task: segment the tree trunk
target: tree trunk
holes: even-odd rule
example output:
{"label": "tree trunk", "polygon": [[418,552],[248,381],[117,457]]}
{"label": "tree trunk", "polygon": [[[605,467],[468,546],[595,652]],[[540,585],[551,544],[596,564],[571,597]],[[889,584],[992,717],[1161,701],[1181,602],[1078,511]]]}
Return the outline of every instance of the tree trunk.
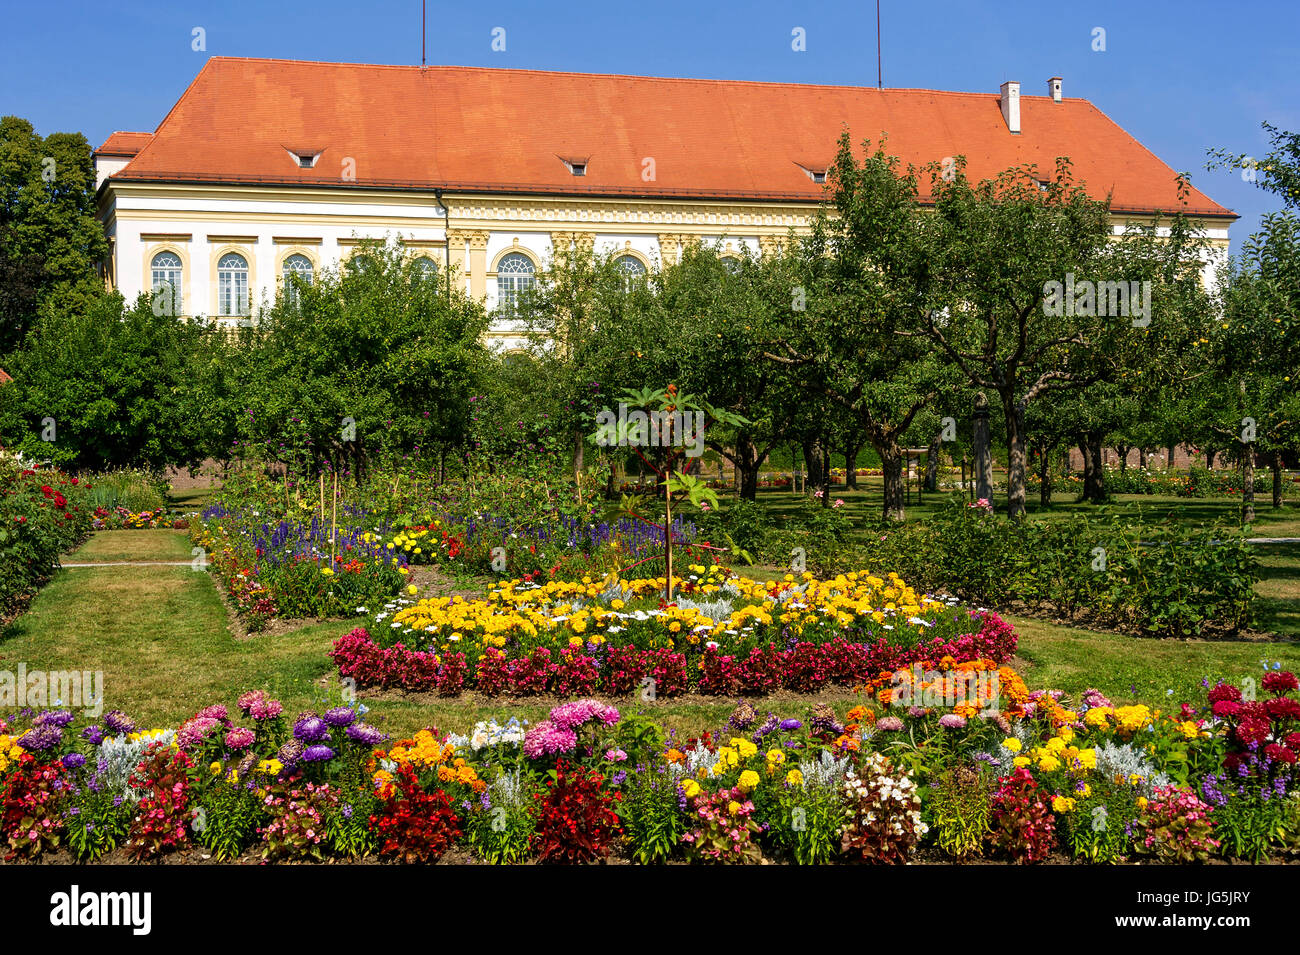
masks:
{"label": "tree trunk", "polygon": [[853,439],[846,444],[845,455],[846,489],[858,490],[858,485],[856,470],[856,463],[863,443],[861,439]]}
{"label": "tree trunk", "polygon": [[882,461],[884,487],[883,518],[888,521],[903,521],[905,517],[905,505],[904,488],[902,480],[902,459],[901,450],[895,441],[874,445]]}
{"label": "tree trunk", "polygon": [[1024,405],[1016,401],[1010,392],[1003,396],[1006,421],[1008,455],[1007,470],[1008,494],[1008,515],[1014,519],[1022,518],[1026,512],[1026,458],[1024,424]]}
{"label": "tree trunk", "polygon": [[939,455],[942,444],[942,431],[937,431],[927,448],[927,461],[924,485],[925,491],[934,492],[938,490],[938,477]]}
{"label": "tree trunk", "polygon": [[992,502],[992,465],[989,428],[989,415],[986,396],[982,393],[977,393],[974,404],[973,421],[974,465],[973,476],[976,498]]}
{"label": "tree trunk", "polygon": [[1175,468],[1176,444],[1170,444],[1167,448],[1167,458],[1166,469],[1172,472]]}
{"label": "tree trunk", "polygon": [[1139,448],[1139,468],[1145,471],[1148,466],[1148,456],[1146,448]]}
{"label": "tree trunk", "polygon": [[1092,503],[1104,502],[1105,494],[1102,437],[1102,432],[1093,431],[1085,434],[1082,446],[1085,462],[1083,500]]}
{"label": "tree trunk", "polygon": [[1122,474],[1127,472],[1127,455],[1132,447],[1125,445],[1117,445],[1115,449],[1119,458],[1119,467]]}
{"label": "tree trunk", "polygon": [[1043,508],[1051,507],[1052,489],[1050,459],[1050,449],[1043,449],[1040,456],[1039,469],[1040,491],[1040,503]]}
{"label": "tree trunk", "polygon": [[1242,450],[1242,463],[1243,477],[1242,520],[1243,524],[1253,523],[1255,519],[1254,496],[1254,474],[1255,454],[1253,444],[1244,442]]}
{"label": "tree trunk", "polygon": [[1274,451],[1271,464],[1272,478],[1272,507],[1276,509],[1282,507],[1283,487],[1283,463],[1281,451]]}
{"label": "tree trunk", "polygon": [[748,435],[742,435],[737,439],[735,464],[740,498],[749,501],[755,501],[756,497],[761,460],[753,441]]}

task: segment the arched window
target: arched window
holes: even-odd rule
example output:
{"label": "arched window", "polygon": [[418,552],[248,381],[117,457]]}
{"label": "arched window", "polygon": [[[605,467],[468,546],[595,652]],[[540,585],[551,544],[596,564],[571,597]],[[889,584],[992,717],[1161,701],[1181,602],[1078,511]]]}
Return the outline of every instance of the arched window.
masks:
{"label": "arched window", "polygon": [[643,278],[647,272],[645,265],[633,255],[624,255],[617,258],[614,264],[623,274],[625,287],[629,287],[637,280]]}
{"label": "arched window", "polygon": [[432,259],[426,256],[421,256],[415,259],[414,264],[421,277],[427,279],[435,278],[438,270],[437,263]]}
{"label": "arched window", "polygon": [[244,257],[236,253],[228,253],[221,257],[218,263],[218,314],[224,316],[248,315],[249,310],[248,283],[248,263]]}
{"label": "arched window", "polygon": [[156,254],[151,261],[151,289],[154,294],[164,296],[165,314],[175,315],[179,313],[182,300],[183,265],[178,255],[168,250]]}
{"label": "arched window", "polygon": [[503,311],[514,312],[520,293],[532,288],[535,283],[535,267],[531,259],[521,253],[513,252],[504,256],[497,265],[497,306]]}
{"label": "arched window", "polygon": [[284,290],[289,301],[296,303],[298,295],[297,283],[310,286],[313,280],[313,266],[311,260],[304,255],[295,253],[287,257],[283,262],[282,271]]}
{"label": "arched window", "polygon": [[728,272],[733,275],[739,273],[741,266],[740,260],[733,256],[728,255],[721,258],[721,263]]}

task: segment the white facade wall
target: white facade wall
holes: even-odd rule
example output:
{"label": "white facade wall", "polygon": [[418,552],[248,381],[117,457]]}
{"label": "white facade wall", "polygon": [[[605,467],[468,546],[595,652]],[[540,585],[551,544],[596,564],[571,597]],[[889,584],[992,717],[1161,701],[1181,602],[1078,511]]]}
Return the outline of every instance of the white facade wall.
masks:
{"label": "white facade wall", "polygon": [[[425,243],[445,243],[442,215],[432,200],[404,206],[356,203],[226,199],[175,199],[134,196],[125,192],[116,197],[111,233],[115,243],[116,286],[129,302],[151,288],[151,262],[158,251],[173,251],[181,258],[185,270],[180,313],[189,316],[217,316],[216,259],[227,251],[237,251],[249,261],[249,299],[253,311],[274,301],[279,284],[283,258],[296,252],[311,258],[315,271],[340,264],[359,240],[392,238]],[[418,250],[443,267],[444,255],[441,245]],[[379,219],[383,223],[367,224],[367,218]]]}

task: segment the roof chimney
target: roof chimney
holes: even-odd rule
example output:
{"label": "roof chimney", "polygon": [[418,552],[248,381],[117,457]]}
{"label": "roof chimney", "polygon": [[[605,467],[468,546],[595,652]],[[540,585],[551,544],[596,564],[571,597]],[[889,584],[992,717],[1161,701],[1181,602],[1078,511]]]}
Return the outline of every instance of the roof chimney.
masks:
{"label": "roof chimney", "polygon": [[1058,76],[1049,78],[1048,85],[1049,94],[1055,103],[1060,103],[1062,100],[1062,78]]}
{"label": "roof chimney", "polygon": [[1000,88],[1001,93],[1000,100],[1002,114],[1010,132],[1014,134],[1020,134],[1020,83],[1016,81],[1005,81]]}

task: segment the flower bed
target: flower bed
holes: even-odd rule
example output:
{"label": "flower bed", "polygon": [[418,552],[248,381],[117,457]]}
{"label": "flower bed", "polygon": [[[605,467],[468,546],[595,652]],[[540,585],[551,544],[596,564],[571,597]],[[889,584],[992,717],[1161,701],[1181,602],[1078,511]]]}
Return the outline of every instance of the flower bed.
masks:
{"label": "flower bed", "polygon": [[6,458],[0,458],[0,620],[4,620],[23,606],[58,565],[59,555],[70,550],[87,537],[91,528],[90,513],[86,505],[88,487],[77,479],[57,470],[24,468]]}
{"label": "flower bed", "polygon": [[691,576],[680,580],[673,604],[662,602],[663,579],[552,581],[544,585],[511,580],[479,600],[450,597],[393,601],[376,615],[371,630],[357,628],[337,640],[331,654],[343,677],[361,685],[454,695],[470,687],[491,695],[626,693],[638,688],[671,697],[694,689],[710,695],[760,694],[782,689],[810,691],[829,685],[852,686],[920,660],[989,658],[1000,664],[1015,652],[1014,630],[992,612],[973,613],[917,594],[894,574],[884,578],[854,573],[823,581],[809,574],[768,583],[735,576],[720,568],[695,565]]}
{"label": "flower bed", "polygon": [[97,531],[168,528],[173,529],[189,529],[189,518],[171,516],[166,508],[161,508],[134,512],[124,507],[111,508],[100,506],[93,511],[92,528]]}
{"label": "flower bed", "polygon": [[1252,700],[1253,683],[1211,686],[1205,700],[1165,713],[1140,704],[1116,705],[1092,689],[1072,706],[1057,692],[1029,691],[1011,670],[986,660],[882,674],[841,714],[825,703],[782,717],[741,700],[725,725],[694,739],[677,738],[648,718],[587,697],[557,705],[536,725],[488,719],[457,735],[428,729],[396,741],[364,721],[364,705],[341,705],[291,718],[261,690],[201,709],[177,728],[143,729],[119,711],[80,727],[70,710],[43,711],[0,726],[0,835],[10,860],[152,861],[199,852],[222,861],[315,861],[373,856],[393,862],[431,863],[450,853],[491,862],[597,862],[619,853],[636,862],[750,863],[759,861],[900,863],[919,858],[1034,863],[1055,858],[1090,862],[1277,860],[1300,853],[1300,796],[1293,792],[1300,738],[1295,676],[1269,670]]}

